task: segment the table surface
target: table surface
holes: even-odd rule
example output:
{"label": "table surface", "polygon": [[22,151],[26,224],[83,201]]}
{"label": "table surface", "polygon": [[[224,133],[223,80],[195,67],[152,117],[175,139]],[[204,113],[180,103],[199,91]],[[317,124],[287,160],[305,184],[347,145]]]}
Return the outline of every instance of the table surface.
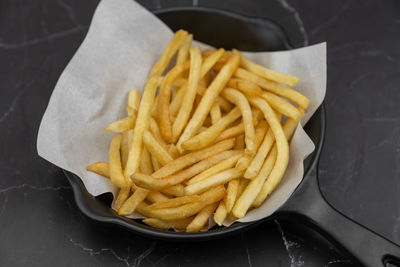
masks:
{"label": "table surface", "polygon": [[[174,243],[149,239],[94,223],[80,213],[73,199],[71,188],[61,170],[37,156],[36,141],[39,123],[58,78],[85,36],[98,0],[46,0],[28,1],[2,0],[0,6],[0,176],[0,266],[157,266],[267,266],[356,266],[347,254],[313,231],[295,222],[275,221],[267,222],[242,234],[227,239],[197,243]],[[259,7],[248,15],[264,16],[271,6],[280,11],[270,15],[284,26],[288,23],[296,24],[297,46],[312,44],[324,41],[328,41],[328,86],[326,100],[328,124],[326,140],[320,162],[319,175],[321,189],[328,201],[343,213],[400,245],[400,110],[398,106],[400,99],[400,3],[394,0],[376,1],[355,1],[349,0],[327,1],[261,0],[251,2]],[[223,8],[233,5],[250,11],[248,1],[216,1],[206,0],[181,1],[142,0],[142,4],[153,10],[177,4],[188,6],[205,6]]]}

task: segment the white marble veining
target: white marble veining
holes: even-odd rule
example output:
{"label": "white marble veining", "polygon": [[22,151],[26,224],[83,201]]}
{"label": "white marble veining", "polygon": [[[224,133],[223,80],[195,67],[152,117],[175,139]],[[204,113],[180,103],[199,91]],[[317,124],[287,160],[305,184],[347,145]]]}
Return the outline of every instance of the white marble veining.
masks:
{"label": "white marble veining", "polygon": [[286,0],[278,0],[282,6],[284,8],[292,14],[293,14],[295,20],[298,25],[298,26],[303,38],[303,45],[306,46],[309,44],[309,38],[304,26],[304,24],[302,20],[298,11]]}
{"label": "white marble veining", "polygon": [[290,260],[291,267],[301,267],[306,266],[304,260],[303,261],[303,256],[298,254],[297,249],[301,247],[298,243],[288,240],[278,220],[274,220],[281,234],[282,240],[283,242],[289,258]]}
{"label": "white marble veining", "polygon": [[332,15],[327,21],[319,25],[315,28],[311,30],[310,30],[309,34],[311,35],[315,35],[316,34],[322,30],[334,24],[340,17],[340,16],[344,14],[346,10],[348,10],[353,0],[347,0],[346,3],[341,6],[337,13]]}

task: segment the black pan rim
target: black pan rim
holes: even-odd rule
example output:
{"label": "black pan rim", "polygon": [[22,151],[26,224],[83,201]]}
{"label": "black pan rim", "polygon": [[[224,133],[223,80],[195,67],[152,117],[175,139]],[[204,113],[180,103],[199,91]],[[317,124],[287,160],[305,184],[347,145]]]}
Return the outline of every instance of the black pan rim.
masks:
{"label": "black pan rim", "polygon": [[[229,227],[214,229],[204,232],[192,233],[180,232],[176,232],[160,230],[151,227],[137,222],[129,218],[118,216],[115,211],[110,208],[110,215],[105,216],[98,213],[90,207],[85,199],[85,192],[88,194],[80,178],[77,176],[65,170],[63,170],[72,188],[75,201],[80,211],[92,220],[108,225],[112,225],[121,227],[131,232],[147,237],[171,241],[201,241],[226,237],[247,230],[260,224],[268,220],[274,219],[277,215],[272,215],[254,222],[242,223],[236,223]],[[319,114],[319,138],[312,156],[310,164],[306,169],[303,177],[307,177],[313,169],[317,166],[323,145],[325,136],[326,120],[326,111],[323,103],[316,112],[315,116]],[[212,12],[224,15],[242,18],[261,19],[270,21],[276,24],[282,31],[285,35],[288,48],[293,48],[287,33],[279,24],[272,20],[264,18],[260,18],[248,17],[220,9],[207,8],[203,7],[176,7],[172,8],[160,9],[153,11],[156,15],[166,12],[191,10]]]}

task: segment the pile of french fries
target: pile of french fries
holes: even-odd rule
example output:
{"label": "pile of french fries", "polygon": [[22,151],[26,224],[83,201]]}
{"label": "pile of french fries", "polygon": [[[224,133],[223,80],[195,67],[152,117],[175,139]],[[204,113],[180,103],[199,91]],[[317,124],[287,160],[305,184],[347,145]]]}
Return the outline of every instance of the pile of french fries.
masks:
{"label": "pile of french fries", "polygon": [[193,35],[183,30],[178,30],[149,74],[142,96],[136,88],[129,92],[126,118],[110,123],[104,130],[115,133],[110,145],[108,162],[97,162],[87,166],[88,170],[109,178],[120,189],[114,207],[120,216],[127,216],[136,211],[146,217],[143,222],[153,227],[161,229],[183,229],[190,233],[208,228],[210,215],[220,227],[228,217],[233,220],[244,217],[250,209],[259,207],[277,186],[285,173],[289,157],[289,147],[288,143],[310,102],[306,97],[288,86],[294,87],[299,79],[294,76],[277,72],[254,63],[236,50],[228,51],[222,49],[201,51],[198,46],[192,46]]}

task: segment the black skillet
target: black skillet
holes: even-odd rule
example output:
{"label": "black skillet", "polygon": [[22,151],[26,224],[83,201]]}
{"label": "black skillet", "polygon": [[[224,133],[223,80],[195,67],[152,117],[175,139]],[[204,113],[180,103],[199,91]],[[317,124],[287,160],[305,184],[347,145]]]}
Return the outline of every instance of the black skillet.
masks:
{"label": "black skillet", "polygon": [[[238,233],[272,219],[283,219],[306,224],[349,252],[360,263],[366,266],[400,266],[400,247],[348,218],[339,212],[326,202],[319,189],[317,174],[318,162],[323,143],[326,124],[325,110],[322,105],[309,121],[305,129],[316,145],[316,149],[305,162],[305,172],[304,179],[290,198],[282,207],[271,216],[255,222],[247,223],[236,223],[227,228],[216,228],[206,232],[194,233],[188,233],[157,230],[147,226],[138,221],[118,216],[110,207],[112,197],[110,193],[95,197],[89,194],[80,179],[71,173],[65,172],[72,187],[77,205],[84,214],[96,221],[120,226],[130,231],[149,237],[177,241],[201,241],[224,237]],[[159,10],[155,14],[174,30],[183,28],[194,34],[197,40],[219,47],[223,47],[227,49],[234,48],[251,51],[263,51],[286,50],[292,48],[290,40],[285,32],[278,24],[265,19],[244,17],[225,11],[213,9],[195,7],[193,8],[178,8]]]}

